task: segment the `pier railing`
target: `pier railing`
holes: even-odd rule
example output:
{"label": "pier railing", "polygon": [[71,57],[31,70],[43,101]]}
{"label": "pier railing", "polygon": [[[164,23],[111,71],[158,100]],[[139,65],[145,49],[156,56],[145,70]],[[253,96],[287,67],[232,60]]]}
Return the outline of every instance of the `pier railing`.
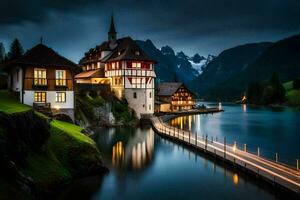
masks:
{"label": "pier railing", "polygon": [[211,138],[207,135],[198,135],[189,131],[183,130],[169,125],[163,122],[161,118],[157,117],[151,118],[153,127],[158,133],[182,143],[190,146],[219,158],[223,159],[223,160],[245,169],[255,174],[260,176],[273,183],[277,184],[293,191],[300,194],[300,177],[299,164],[295,167],[290,166],[281,164],[281,163],[272,161],[268,159],[261,157],[260,151],[259,147],[257,154],[250,153],[247,149],[247,145],[244,149],[239,148],[237,143],[229,144],[225,137],[222,141],[217,139]]}

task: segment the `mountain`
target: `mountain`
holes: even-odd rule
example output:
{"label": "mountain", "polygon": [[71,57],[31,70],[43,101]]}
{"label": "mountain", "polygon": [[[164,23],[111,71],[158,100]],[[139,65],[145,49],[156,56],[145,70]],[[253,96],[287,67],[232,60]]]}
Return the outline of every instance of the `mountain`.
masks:
{"label": "mountain", "polygon": [[172,48],[168,46],[165,46],[161,48],[162,55],[163,53],[172,63],[173,68],[177,76],[176,78],[178,82],[179,81],[183,82],[187,84],[188,83],[198,76],[199,72],[195,69],[193,67],[189,60],[190,59],[185,53],[181,51],[179,52],[175,55],[175,53]]}
{"label": "mountain", "polygon": [[285,82],[300,77],[300,35],[296,35],[279,41],[271,45],[244,71],[240,73],[235,77],[223,83],[221,88],[216,88],[215,91],[218,90],[220,94],[225,96],[229,94],[232,97],[236,97],[240,93],[246,90],[249,84],[249,83],[257,81],[264,81],[268,79],[275,73],[279,76],[281,82]]}
{"label": "mountain", "polygon": [[198,94],[202,97],[210,99],[215,98],[220,96],[218,92],[218,88],[220,88],[224,82],[233,78],[249,67],[249,65],[255,61],[272,43],[265,42],[263,43],[257,43],[241,45],[233,48],[228,49],[222,52],[216,57],[211,60],[203,70],[203,71],[197,78],[190,82],[189,86],[190,85],[193,91]]}
{"label": "mountain", "polygon": [[156,74],[158,79],[163,82],[170,81],[180,81],[188,84],[195,78],[199,75],[199,69],[192,67],[200,64],[196,63],[193,66],[193,61],[200,62],[199,60],[203,59],[204,63],[201,63],[201,66],[203,66],[207,63],[207,59],[199,55],[199,57],[195,55],[191,58],[181,51],[177,53],[169,46],[163,46],[160,50],[155,47],[151,40],[141,41],[137,40],[137,44],[153,59],[157,61],[155,65]]}
{"label": "mountain", "polygon": [[204,68],[217,56],[211,55],[206,56],[208,57],[200,56],[197,52],[192,58],[191,56],[189,60],[193,68],[197,70],[199,74],[199,75],[203,72]]}
{"label": "mountain", "polygon": [[174,70],[173,64],[160,50],[155,47],[151,40],[145,40],[147,41],[136,40],[136,42],[146,53],[146,54],[157,62],[154,67],[155,67],[155,71],[157,76],[157,80],[160,82],[161,81],[163,82],[174,81],[176,74]]}

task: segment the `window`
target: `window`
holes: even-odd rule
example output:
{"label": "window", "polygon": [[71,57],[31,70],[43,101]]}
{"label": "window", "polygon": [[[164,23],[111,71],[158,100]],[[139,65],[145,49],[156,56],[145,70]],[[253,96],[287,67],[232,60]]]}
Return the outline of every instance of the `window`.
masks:
{"label": "window", "polygon": [[65,86],[66,84],[66,70],[56,70],[56,86]]}
{"label": "window", "polygon": [[97,63],[97,68],[100,68],[100,62]]}
{"label": "window", "polygon": [[115,69],[115,63],[114,62],[110,65],[112,65],[112,69]]}
{"label": "window", "polygon": [[66,93],[64,92],[56,92],[56,102],[66,102]]}
{"label": "window", "polygon": [[139,51],[135,51],[135,55],[139,56],[140,54],[140,52]]}
{"label": "window", "polygon": [[34,71],[34,85],[47,85],[47,80],[46,75],[47,77],[46,73],[46,69],[41,69],[35,68]]}
{"label": "window", "polygon": [[137,98],[137,93],[135,91],[133,94],[133,98],[137,99],[135,98]]}
{"label": "window", "polygon": [[141,68],[141,63],[136,62],[132,62],[132,68]]}
{"label": "window", "polygon": [[151,104],[149,104],[149,110],[151,110]]}
{"label": "window", "polygon": [[34,102],[44,102],[45,104],[46,100],[46,92],[35,92],[34,95]]}
{"label": "window", "polygon": [[151,99],[152,97],[152,93],[150,91],[149,96]]}

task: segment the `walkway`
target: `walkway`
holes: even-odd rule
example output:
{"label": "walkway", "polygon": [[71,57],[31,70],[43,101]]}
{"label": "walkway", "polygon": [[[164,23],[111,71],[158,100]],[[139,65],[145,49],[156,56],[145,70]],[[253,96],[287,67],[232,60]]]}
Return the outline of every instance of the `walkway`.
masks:
{"label": "walkway", "polygon": [[275,183],[281,186],[297,193],[300,195],[300,171],[284,165],[274,162],[267,160],[256,155],[250,153],[246,151],[238,149],[234,146],[224,145],[226,141],[223,143],[215,141],[209,140],[206,135],[206,138],[201,137],[196,134],[184,130],[178,129],[165,123],[158,117],[151,118],[152,125],[156,132],[160,134],[188,145],[192,147],[205,152],[213,155],[242,168],[246,169],[251,172],[260,176],[273,183]]}

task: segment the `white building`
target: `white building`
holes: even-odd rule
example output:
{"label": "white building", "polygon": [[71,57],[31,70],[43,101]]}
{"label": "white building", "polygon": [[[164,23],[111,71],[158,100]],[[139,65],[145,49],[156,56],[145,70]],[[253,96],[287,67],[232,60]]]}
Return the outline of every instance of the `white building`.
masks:
{"label": "white building", "polygon": [[154,114],[154,86],[155,78],[154,65],[155,61],[148,57],[144,51],[138,46],[134,40],[128,37],[117,39],[117,32],[116,34],[114,23],[112,18],[109,32],[108,33],[108,40],[97,46],[89,50],[81,60],[80,63],[84,72],[81,73],[75,76],[77,83],[82,84],[109,84],[113,93],[120,99],[126,99],[130,108],[134,109],[139,119],[144,114]]}
{"label": "white building", "polygon": [[48,114],[67,114],[74,121],[74,106],[75,102],[74,95],[74,76],[79,67],[74,63],[59,55],[50,48],[42,44],[38,44],[18,59],[9,62],[5,68],[8,73],[8,87],[22,103],[26,104],[42,111],[51,112]]}

